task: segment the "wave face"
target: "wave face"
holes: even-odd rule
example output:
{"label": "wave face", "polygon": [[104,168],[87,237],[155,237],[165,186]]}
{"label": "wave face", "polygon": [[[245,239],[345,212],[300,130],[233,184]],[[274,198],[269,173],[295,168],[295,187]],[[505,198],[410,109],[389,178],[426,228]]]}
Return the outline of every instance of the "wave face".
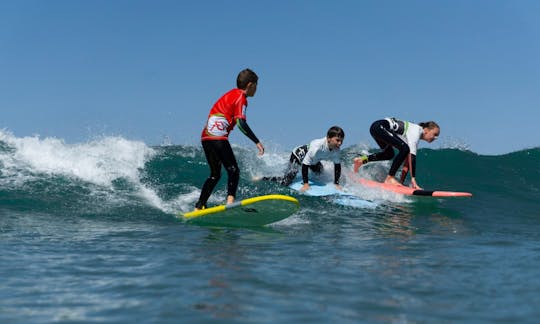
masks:
{"label": "wave face", "polygon": [[[63,140],[52,138],[41,139],[37,137],[18,138],[6,132],[0,132],[0,194],[3,198],[3,208],[21,210],[36,210],[54,213],[86,214],[106,212],[120,208],[156,209],[161,212],[171,214],[191,209],[198,196],[200,187],[208,175],[206,161],[200,147],[186,146],[172,146],[150,147],[142,142],[127,140],[121,137],[108,137],[81,144],[66,144]],[[540,166],[540,148],[535,148],[498,156],[484,156],[458,149],[420,150],[418,156],[418,181],[424,188],[472,192],[477,199],[486,199],[489,204],[504,207],[506,201],[523,204],[539,200]],[[240,198],[277,192],[291,194],[288,190],[271,184],[252,182],[252,178],[264,175],[281,175],[288,159],[288,152],[267,153],[263,158],[257,158],[252,150],[234,147],[242,171],[239,192]],[[384,162],[373,167],[369,165],[360,173],[381,180],[387,169]],[[223,203],[225,185],[222,179],[210,201],[211,205]],[[356,187],[352,179],[345,179],[349,188],[362,196],[362,188]],[[383,197],[365,195],[369,200]],[[349,148],[344,155],[350,156],[353,149]],[[322,176],[331,179],[331,173]],[[344,165],[351,167],[345,158]]]}

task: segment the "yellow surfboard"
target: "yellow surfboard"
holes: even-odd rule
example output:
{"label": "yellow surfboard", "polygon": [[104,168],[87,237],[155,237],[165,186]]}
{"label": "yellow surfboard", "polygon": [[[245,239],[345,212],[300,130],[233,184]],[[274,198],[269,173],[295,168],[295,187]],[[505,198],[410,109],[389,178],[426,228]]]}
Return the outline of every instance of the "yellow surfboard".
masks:
{"label": "yellow surfboard", "polygon": [[299,203],[297,199],[286,195],[275,195],[269,195],[259,196],[242,200],[228,205],[221,205],[196,211],[189,212],[180,216],[188,222],[199,225],[216,226],[249,227],[257,227],[269,224],[285,219],[297,211],[299,207]]}

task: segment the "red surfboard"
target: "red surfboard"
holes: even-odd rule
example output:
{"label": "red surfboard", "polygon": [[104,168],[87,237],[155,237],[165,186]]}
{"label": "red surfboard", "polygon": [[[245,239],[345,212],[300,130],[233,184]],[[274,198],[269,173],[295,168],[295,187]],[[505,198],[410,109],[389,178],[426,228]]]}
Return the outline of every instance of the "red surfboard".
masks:
{"label": "red surfboard", "polygon": [[362,178],[358,178],[358,182],[368,187],[377,188],[401,194],[415,196],[421,196],[444,197],[472,197],[472,194],[467,192],[457,192],[447,191],[415,189],[402,185],[388,184],[366,179]]}

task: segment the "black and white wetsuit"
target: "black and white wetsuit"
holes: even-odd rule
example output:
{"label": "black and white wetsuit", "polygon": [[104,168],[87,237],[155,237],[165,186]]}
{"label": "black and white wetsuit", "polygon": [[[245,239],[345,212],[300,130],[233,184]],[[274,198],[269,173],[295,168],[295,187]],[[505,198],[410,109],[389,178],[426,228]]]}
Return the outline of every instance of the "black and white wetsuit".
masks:
{"label": "black and white wetsuit", "polygon": [[[370,132],[372,136],[383,151],[372,154],[368,156],[368,161],[378,161],[394,159],[390,168],[389,173],[390,176],[395,176],[399,167],[403,164],[409,153],[411,154],[411,163],[410,168],[412,177],[415,177],[416,165],[416,156],[418,143],[423,133],[423,128],[416,124],[394,118],[388,118],[376,121],[371,125]],[[394,158],[395,154],[393,148],[395,148],[399,151],[396,157]]]}
{"label": "black and white wetsuit", "polygon": [[340,149],[329,150],[328,141],[326,137],[311,141],[309,145],[303,145],[295,148],[290,155],[289,164],[284,176],[282,177],[276,177],[262,178],[265,180],[269,180],[278,182],[285,186],[291,185],[301,166],[302,172],[302,176],[304,183],[308,183],[308,173],[309,169],[316,173],[321,173],[323,170],[322,160],[328,160],[334,162],[334,179],[335,184],[339,184],[339,180],[341,175],[341,164]]}

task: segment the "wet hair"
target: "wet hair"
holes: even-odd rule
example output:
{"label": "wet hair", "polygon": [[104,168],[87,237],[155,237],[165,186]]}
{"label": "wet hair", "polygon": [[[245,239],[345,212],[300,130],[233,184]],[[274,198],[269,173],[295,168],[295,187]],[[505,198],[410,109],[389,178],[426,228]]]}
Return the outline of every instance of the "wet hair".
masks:
{"label": "wet hair", "polygon": [[345,134],[342,128],[338,126],[333,126],[328,130],[327,134],[327,138],[338,137],[342,139],[345,137]]}
{"label": "wet hair", "polygon": [[248,87],[247,86],[250,82],[253,83],[257,83],[258,81],[258,76],[251,70],[247,68],[246,68],[239,73],[237,77],[237,88],[244,90]]}
{"label": "wet hair", "polygon": [[434,128],[438,128],[440,129],[439,125],[436,122],[432,121],[426,121],[428,122],[423,122],[419,123],[419,127],[420,126],[423,128],[433,129]]}

